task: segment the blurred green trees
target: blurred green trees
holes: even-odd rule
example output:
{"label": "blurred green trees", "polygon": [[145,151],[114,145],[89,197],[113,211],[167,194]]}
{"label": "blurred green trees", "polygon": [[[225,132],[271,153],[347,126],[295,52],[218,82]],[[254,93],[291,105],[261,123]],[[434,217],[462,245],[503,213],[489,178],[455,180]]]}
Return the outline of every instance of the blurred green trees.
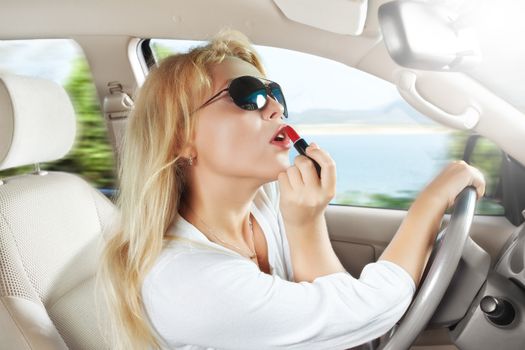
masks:
{"label": "blurred green trees", "polygon": [[[500,149],[494,142],[484,137],[480,137],[477,142],[474,150],[471,156],[470,163],[481,171],[484,175],[486,182],[486,194],[490,195],[495,192],[498,180],[503,157],[502,151]],[[469,134],[456,131],[452,137],[449,149],[450,157],[453,159],[462,159],[464,150]]]}
{"label": "blurred green trees", "polygon": [[381,193],[368,193],[355,190],[351,190],[337,195],[333,201],[334,204],[349,205],[378,208],[401,209],[405,210],[408,209],[418,195],[418,191],[407,190],[402,192],[397,195],[392,195]]}
{"label": "blurred green trees", "polygon": [[154,56],[156,62],[160,63],[160,61],[169,56],[175,54],[175,52],[171,49],[165,46],[160,44],[157,42],[153,42],[150,46]]}
{"label": "blurred green trees", "polygon": [[73,64],[72,74],[64,86],[71,98],[77,115],[77,135],[76,142],[72,150],[66,157],[55,163],[51,163],[47,169],[54,170],[74,172],[79,174],[96,187],[101,188],[115,188],[115,180],[113,155],[107,133],[107,129],[99,106],[96,92],[86,60],[79,57]]}

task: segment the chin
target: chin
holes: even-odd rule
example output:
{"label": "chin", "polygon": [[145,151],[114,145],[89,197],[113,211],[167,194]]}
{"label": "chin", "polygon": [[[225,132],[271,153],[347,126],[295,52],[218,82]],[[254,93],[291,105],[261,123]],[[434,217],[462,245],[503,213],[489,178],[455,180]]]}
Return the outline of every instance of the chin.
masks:
{"label": "chin", "polygon": [[287,154],[284,156],[280,156],[270,163],[265,163],[269,165],[264,167],[265,169],[259,173],[264,180],[265,184],[267,182],[276,181],[278,177],[279,173],[284,172],[291,166],[290,161]]}
{"label": "chin", "polygon": [[291,165],[288,152],[287,154],[282,154],[278,157],[278,161],[282,169],[281,171],[284,171],[291,166]]}
{"label": "chin", "polygon": [[281,164],[281,166],[277,167],[275,171],[274,171],[272,176],[270,180],[268,181],[276,181],[278,177],[279,173],[284,172],[290,167],[290,163],[288,161],[287,164]]}
{"label": "chin", "polygon": [[286,171],[291,165],[288,159],[288,157],[285,162],[281,162],[277,168],[277,171],[275,176],[277,177],[278,173]]}

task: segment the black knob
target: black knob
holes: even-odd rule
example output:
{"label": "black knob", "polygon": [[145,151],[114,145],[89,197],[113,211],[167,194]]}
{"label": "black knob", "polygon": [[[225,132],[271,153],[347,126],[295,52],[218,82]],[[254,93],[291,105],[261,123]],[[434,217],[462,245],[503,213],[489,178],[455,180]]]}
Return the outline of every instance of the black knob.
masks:
{"label": "black knob", "polygon": [[515,311],[513,306],[507,301],[501,298],[490,296],[486,296],[482,298],[480,304],[480,308],[490,321],[498,325],[502,326],[510,324],[514,320],[515,316]]}

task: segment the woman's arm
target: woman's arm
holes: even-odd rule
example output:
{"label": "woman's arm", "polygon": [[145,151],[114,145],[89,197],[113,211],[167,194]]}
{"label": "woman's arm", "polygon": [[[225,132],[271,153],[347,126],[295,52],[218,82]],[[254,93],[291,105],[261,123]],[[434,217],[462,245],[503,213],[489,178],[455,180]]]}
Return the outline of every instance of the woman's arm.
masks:
{"label": "woman's arm", "polygon": [[262,273],[256,265],[244,258],[197,249],[190,251],[167,251],[145,280],[142,288],[143,302],[149,318],[157,331],[173,348],[183,344],[197,345],[206,348],[235,349],[295,349],[306,350],[351,348],[380,336],[389,330],[406,310],[415,290],[415,286],[410,276],[401,268],[395,264],[385,261],[367,265],[358,280],[346,272],[335,273],[317,278],[312,283],[288,281],[277,276]]}
{"label": "woman's arm", "polygon": [[[294,166],[288,168],[286,173],[281,173],[278,178],[281,191],[280,205],[287,237],[289,242],[295,281],[311,281],[317,277],[345,270],[335,253],[330,241],[324,216],[324,211],[335,194],[335,163],[328,153],[313,143],[307,149],[307,154],[321,164],[321,180],[317,176],[311,160],[301,155],[296,157]],[[476,187],[478,198],[482,198],[485,188],[485,182],[481,172],[463,161],[454,161],[447,166],[420,194],[410,208],[404,220],[392,240],[379,259],[393,262],[406,270],[418,284],[429,256],[445,210],[453,204],[456,196],[465,187],[471,185]]]}
{"label": "woman's arm", "polygon": [[378,260],[388,260],[397,264],[405,269],[412,277],[418,286],[424,269],[429,257],[445,210],[453,205],[456,197],[464,188],[471,185],[476,188],[478,200],[482,197],[485,191],[485,179],[479,170],[462,161],[454,161],[447,166],[420,194],[410,208],[404,220],[390,243]]}
{"label": "woman's arm", "polygon": [[418,286],[423,271],[430,254],[444,213],[446,209],[444,201],[432,196],[427,192],[422,192],[415,202],[411,206],[405,218],[401,224],[393,238],[378,260],[387,260],[395,263],[404,268],[411,276]]}
{"label": "woman's arm", "polygon": [[314,142],[305,150],[309,156],[316,160],[321,167],[321,178],[319,178],[311,160],[301,154],[294,159],[294,165],[288,168],[286,172],[280,173],[278,177],[280,192],[280,209],[290,249],[294,279],[297,283],[304,281],[311,282],[317,277],[333,273],[346,271],[339,260],[334,251],[329,238],[324,212],[329,202],[335,195],[336,181],[336,172],[335,163],[328,153],[318,147]]}
{"label": "woman's arm", "polygon": [[304,225],[295,225],[285,223],[285,230],[290,248],[290,252],[295,283],[303,281],[311,282],[318,277],[333,273],[346,271],[334,251],[330,241],[324,215],[320,215],[318,218],[304,223]]}

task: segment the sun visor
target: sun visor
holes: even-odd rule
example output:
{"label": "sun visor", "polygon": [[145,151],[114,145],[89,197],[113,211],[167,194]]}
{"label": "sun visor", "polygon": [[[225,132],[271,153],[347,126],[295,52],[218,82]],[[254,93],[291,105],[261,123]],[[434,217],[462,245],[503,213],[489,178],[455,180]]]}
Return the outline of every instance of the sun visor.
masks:
{"label": "sun visor", "polygon": [[367,12],[368,0],[354,0],[350,1],[346,0],[274,0],[274,2],[289,20],[339,34],[352,35],[360,35],[363,30]]}

